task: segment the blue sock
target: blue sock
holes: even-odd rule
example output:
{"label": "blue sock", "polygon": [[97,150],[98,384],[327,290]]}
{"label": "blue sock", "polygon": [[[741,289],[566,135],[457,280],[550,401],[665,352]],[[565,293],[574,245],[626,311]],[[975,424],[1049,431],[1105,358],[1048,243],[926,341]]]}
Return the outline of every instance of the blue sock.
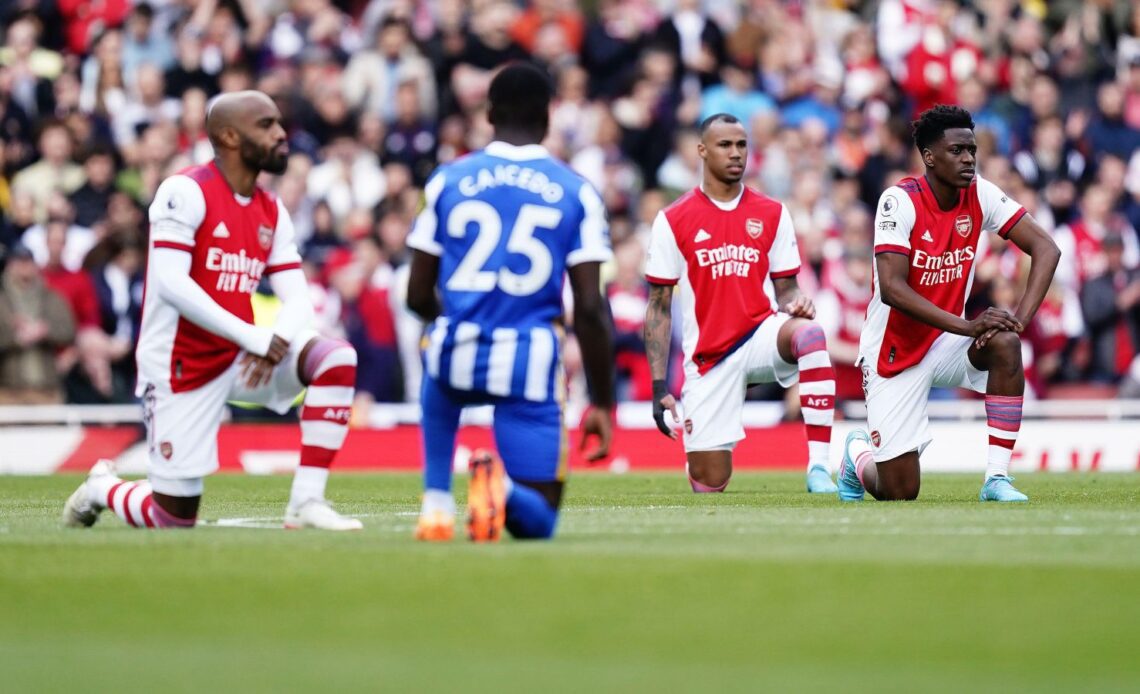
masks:
{"label": "blue sock", "polygon": [[424,488],[450,492],[452,481],[452,470],[456,438],[462,406],[452,401],[435,382],[432,378],[425,375],[421,392],[422,421],[421,432],[424,448]]}
{"label": "blue sock", "polygon": [[550,506],[544,496],[537,491],[518,483],[514,483],[507,501],[506,527],[513,537],[520,539],[548,539],[553,536],[559,512]]}

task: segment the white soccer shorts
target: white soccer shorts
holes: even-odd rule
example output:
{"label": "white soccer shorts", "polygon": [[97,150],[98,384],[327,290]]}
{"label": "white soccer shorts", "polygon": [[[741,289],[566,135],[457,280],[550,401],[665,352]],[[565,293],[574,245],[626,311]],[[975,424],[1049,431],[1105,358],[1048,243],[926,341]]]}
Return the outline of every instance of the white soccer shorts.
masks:
{"label": "white soccer shorts", "polygon": [[936,339],[923,359],[916,365],[892,377],[879,376],[870,364],[862,364],[864,385],[873,458],[877,462],[888,461],[910,451],[921,453],[932,440],[927,409],[931,387],[962,387],[984,394],[988,380],[988,372],[979,370],[968,360],[967,352],[975,338],[944,332]]}
{"label": "white soccer shorts", "polygon": [[195,390],[173,393],[167,385],[148,384],[143,396],[144,422],[147,428],[148,458],[148,473],[157,477],[174,480],[200,478],[215,472],[219,468],[217,437],[227,401],[256,404],[279,413],[287,412],[304,388],[298,373],[298,362],[302,349],[317,333],[303,330],[292,342],[286,356],[275,368],[269,383],[256,389],[249,389],[240,379],[240,354],[226,371],[212,381]]}
{"label": "white soccer shorts", "polygon": [[683,438],[685,451],[732,450],[745,435],[742,420],[743,404],[747,387],[752,384],[776,382],[786,388],[798,382],[799,364],[785,362],[778,353],[777,337],[780,327],[792,317],[788,314],[776,313],[764,320],[749,339],[735,351],[701,376],[690,359],[685,362],[686,379],[680,396],[683,412]]}

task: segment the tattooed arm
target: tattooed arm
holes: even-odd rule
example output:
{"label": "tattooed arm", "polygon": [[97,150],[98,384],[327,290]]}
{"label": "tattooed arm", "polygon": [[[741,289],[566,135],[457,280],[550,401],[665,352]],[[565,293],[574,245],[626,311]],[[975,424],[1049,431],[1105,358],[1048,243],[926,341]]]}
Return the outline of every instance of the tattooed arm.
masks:
{"label": "tattooed arm", "polygon": [[653,414],[659,430],[670,438],[677,439],[677,432],[665,422],[664,411],[669,409],[675,423],[679,421],[675,400],[666,387],[666,375],[672,334],[671,323],[671,307],[673,287],[668,285],[651,284],[644,330],[644,337],[653,385]]}

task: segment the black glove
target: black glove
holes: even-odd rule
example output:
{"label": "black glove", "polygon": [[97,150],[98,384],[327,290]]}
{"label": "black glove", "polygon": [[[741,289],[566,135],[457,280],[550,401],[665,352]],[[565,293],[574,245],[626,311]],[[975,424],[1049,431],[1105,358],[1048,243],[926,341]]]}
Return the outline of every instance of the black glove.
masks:
{"label": "black glove", "polygon": [[662,403],[663,398],[669,395],[665,380],[652,380],[652,406],[653,416],[659,430],[667,436],[672,437],[672,431],[665,421],[665,413],[666,409]]}

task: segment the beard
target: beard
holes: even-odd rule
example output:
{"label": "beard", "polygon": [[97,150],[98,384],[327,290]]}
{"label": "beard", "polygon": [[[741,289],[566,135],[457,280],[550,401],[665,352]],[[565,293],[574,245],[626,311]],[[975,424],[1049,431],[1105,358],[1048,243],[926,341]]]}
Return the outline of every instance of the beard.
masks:
{"label": "beard", "polygon": [[264,171],[276,175],[282,174],[286,170],[288,161],[287,155],[279,151],[274,147],[259,147],[249,141],[243,141],[240,148],[241,159],[246,166],[258,172]]}

